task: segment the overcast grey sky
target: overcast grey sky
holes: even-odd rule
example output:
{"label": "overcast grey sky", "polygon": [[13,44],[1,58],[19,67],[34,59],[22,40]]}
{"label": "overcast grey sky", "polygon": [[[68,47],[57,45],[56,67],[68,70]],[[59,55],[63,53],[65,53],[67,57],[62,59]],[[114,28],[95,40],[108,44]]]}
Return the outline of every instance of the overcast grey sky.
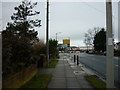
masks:
{"label": "overcast grey sky", "polygon": [[[50,2],[50,34],[49,32],[50,38],[55,38],[55,33],[60,32],[62,33],[58,34],[58,38],[59,42],[62,42],[63,39],[68,39],[70,36],[71,41],[71,45],[82,46],[84,46],[83,39],[84,41],[84,33],[86,33],[88,29],[91,29],[95,27],[105,27],[106,21],[106,16],[105,11],[106,13],[105,6],[105,2],[86,2],[88,3],[82,2]],[[10,18],[10,17],[15,11],[14,12],[14,7],[19,5],[21,3],[19,2],[5,2],[3,3],[2,4],[2,26],[5,27],[6,27],[7,22],[11,21]],[[33,18],[38,18],[42,20],[42,25],[40,28],[36,28],[36,29],[39,33],[38,37],[44,40],[45,40],[45,29],[46,12],[45,14],[46,6],[45,8],[46,4],[45,2],[39,2],[36,8],[35,9],[39,10],[41,13],[35,17]],[[113,5],[113,14],[114,18],[113,23],[113,27],[115,35],[115,36],[116,41],[118,37],[117,34],[117,11],[118,9],[117,2],[114,2]]]}

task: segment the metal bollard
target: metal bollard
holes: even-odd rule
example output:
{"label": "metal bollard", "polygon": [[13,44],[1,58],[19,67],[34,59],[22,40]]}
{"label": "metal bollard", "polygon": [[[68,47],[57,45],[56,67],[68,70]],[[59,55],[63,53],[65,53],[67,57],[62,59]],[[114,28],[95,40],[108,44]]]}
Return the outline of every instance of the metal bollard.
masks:
{"label": "metal bollard", "polygon": [[77,65],[79,65],[79,56],[77,54]]}
{"label": "metal bollard", "polygon": [[76,56],[74,54],[74,64],[76,60]]}

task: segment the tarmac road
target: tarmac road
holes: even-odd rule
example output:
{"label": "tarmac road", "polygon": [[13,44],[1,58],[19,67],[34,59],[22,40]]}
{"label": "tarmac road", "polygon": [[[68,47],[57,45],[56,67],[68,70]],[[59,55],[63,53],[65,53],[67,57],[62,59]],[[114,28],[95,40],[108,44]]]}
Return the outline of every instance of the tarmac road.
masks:
{"label": "tarmac road", "polygon": [[[92,70],[98,75],[104,79],[106,79],[106,56],[95,55],[83,53],[79,53],[81,54],[70,54],[70,57],[74,58],[72,57],[75,55],[79,55],[79,62],[83,64]],[[118,85],[116,86],[120,86],[120,57],[114,57],[114,59],[115,63],[114,61],[115,69],[115,83]]]}

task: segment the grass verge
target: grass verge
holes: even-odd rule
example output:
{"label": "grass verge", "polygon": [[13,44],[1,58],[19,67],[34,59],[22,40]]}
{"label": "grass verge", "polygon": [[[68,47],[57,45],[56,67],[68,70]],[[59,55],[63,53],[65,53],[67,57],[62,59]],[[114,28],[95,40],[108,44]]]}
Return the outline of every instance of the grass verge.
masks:
{"label": "grass verge", "polygon": [[98,90],[106,90],[106,83],[101,80],[95,75],[88,75],[84,76],[85,78],[91,85],[92,86]]}
{"label": "grass verge", "polygon": [[57,64],[58,60],[54,59],[56,60],[52,60],[49,64],[48,68],[55,68],[56,64]]}
{"label": "grass verge", "polygon": [[25,88],[47,88],[49,82],[52,77],[52,75],[50,74],[41,74],[37,73],[34,77],[20,88],[20,89]]}
{"label": "grass verge", "polygon": [[[37,73],[34,77],[20,88],[20,89],[25,88],[47,88],[48,85],[50,80],[52,77],[52,75],[50,74],[43,74]],[[56,64],[57,64],[58,60],[54,59],[55,60],[52,60],[47,68],[55,68]]]}

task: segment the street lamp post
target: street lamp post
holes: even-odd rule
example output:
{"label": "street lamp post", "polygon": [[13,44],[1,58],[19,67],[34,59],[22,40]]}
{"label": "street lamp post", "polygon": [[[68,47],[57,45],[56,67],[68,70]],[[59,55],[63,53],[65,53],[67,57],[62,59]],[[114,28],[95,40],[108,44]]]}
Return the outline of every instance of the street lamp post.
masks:
{"label": "street lamp post", "polygon": [[106,5],[106,29],[107,27],[106,34],[106,39],[107,43],[106,41],[107,51],[107,55],[106,53],[107,57],[107,64],[106,73],[106,77],[107,81],[106,79],[107,87],[108,88],[114,88],[114,62],[113,58],[114,56],[113,41],[112,26],[112,5],[111,0],[107,0]]}
{"label": "street lamp post", "polygon": [[57,34],[59,33],[56,33],[56,42],[57,40]]}
{"label": "street lamp post", "polygon": [[58,32],[57,34],[56,32],[56,42],[57,40],[57,35],[61,33],[62,32]]}

